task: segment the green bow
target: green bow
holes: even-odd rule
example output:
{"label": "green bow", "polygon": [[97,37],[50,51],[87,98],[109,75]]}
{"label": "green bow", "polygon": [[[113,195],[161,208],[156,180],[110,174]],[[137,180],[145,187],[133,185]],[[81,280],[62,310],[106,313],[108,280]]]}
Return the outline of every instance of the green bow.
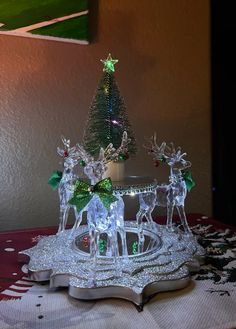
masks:
{"label": "green bow", "polygon": [[77,180],[75,184],[75,188],[73,197],[69,200],[69,204],[77,206],[76,207],[78,212],[79,212],[88,204],[95,194],[99,197],[102,203],[107,210],[109,210],[111,203],[117,201],[117,198],[113,195],[113,191],[111,179],[110,178],[106,178],[96,183],[98,184],[92,185],[92,186],[85,182],[81,180]]}
{"label": "green bow", "polygon": [[182,171],[182,176],[184,180],[188,191],[192,191],[190,190],[197,184],[194,181],[192,177],[192,175],[190,171]]}
{"label": "green bow", "polygon": [[63,173],[60,171],[54,171],[48,181],[48,184],[54,189],[52,190],[56,190],[57,189],[62,178]]}

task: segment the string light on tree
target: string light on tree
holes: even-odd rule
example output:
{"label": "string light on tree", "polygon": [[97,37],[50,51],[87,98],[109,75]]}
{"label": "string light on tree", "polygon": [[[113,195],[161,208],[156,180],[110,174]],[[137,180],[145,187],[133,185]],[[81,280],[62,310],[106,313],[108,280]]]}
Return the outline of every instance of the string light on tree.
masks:
{"label": "string light on tree", "polygon": [[119,147],[123,133],[125,130],[131,140],[125,153],[120,155],[119,161],[124,161],[128,159],[130,155],[135,155],[136,151],[136,143],[132,129],[127,116],[126,109],[123,98],[121,96],[114,76],[115,66],[118,62],[118,60],[112,58],[110,53],[107,58],[100,61],[103,63],[103,74],[98,86],[97,90],[91,105],[87,122],[84,133],[83,143],[87,151],[92,155],[97,155],[101,147],[106,148],[109,143],[112,143],[115,148]]}

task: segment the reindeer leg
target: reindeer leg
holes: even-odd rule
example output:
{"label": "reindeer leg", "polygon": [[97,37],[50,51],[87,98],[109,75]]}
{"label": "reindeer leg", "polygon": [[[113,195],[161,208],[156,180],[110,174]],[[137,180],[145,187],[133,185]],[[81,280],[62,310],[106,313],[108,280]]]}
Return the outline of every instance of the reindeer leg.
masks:
{"label": "reindeer leg", "polygon": [[173,225],[172,221],[173,217],[174,204],[171,202],[170,204],[168,201],[167,206],[167,223],[166,225],[168,229],[173,230]]}
{"label": "reindeer leg", "polygon": [[137,228],[138,234],[138,253],[143,252],[144,242],[143,226],[143,222],[142,221],[144,216],[146,216],[146,204],[143,197],[143,194],[139,194],[139,203],[140,207],[139,210],[136,215]]}
{"label": "reindeer leg", "polygon": [[111,240],[111,244],[113,259],[115,274],[117,277],[121,276],[122,271],[121,266],[117,263],[119,263],[119,254],[118,247],[117,234],[117,230],[115,230],[113,231],[108,233],[110,236]]}
{"label": "reindeer leg", "polygon": [[150,207],[147,213],[147,217],[150,224],[153,225],[154,221],[153,220],[152,213],[154,209],[153,207]]}
{"label": "reindeer leg", "polygon": [[111,257],[112,256],[111,243],[111,238],[107,233],[107,240],[106,251],[106,255],[107,257]]}
{"label": "reindeer leg", "polygon": [[155,207],[156,203],[157,196],[156,191],[154,192],[146,193],[145,196],[146,209],[145,216],[150,226],[153,226],[154,221],[153,223],[152,213]]}
{"label": "reindeer leg", "polygon": [[65,207],[60,207],[59,222],[58,232],[56,233],[59,233],[63,231],[63,220],[65,209]]}
{"label": "reindeer leg", "polygon": [[76,209],[77,208],[74,208],[76,220],[75,221],[75,225],[74,223],[73,230],[74,230],[78,229],[82,221],[82,218],[83,212],[81,211],[78,213]]}
{"label": "reindeer leg", "polygon": [[140,207],[140,209],[136,215],[137,228],[138,236],[138,251],[139,253],[142,252],[144,244],[144,240],[143,225],[142,220],[145,215],[146,212],[145,209],[141,209]]}
{"label": "reindeer leg", "polygon": [[77,208],[76,210],[76,207],[74,207],[75,219],[76,217],[75,222],[72,229],[71,230],[70,237],[74,237],[73,236],[75,232],[78,228],[80,225],[82,221],[82,216],[83,212],[81,210],[78,214]]}
{"label": "reindeer leg", "polygon": [[94,228],[90,228],[89,232],[90,240],[90,268],[88,280],[91,286],[95,286],[96,280],[96,275],[97,257],[97,250],[98,246],[97,244],[98,234]]}
{"label": "reindeer leg", "polygon": [[70,206],[67,205],[63,215],[63,232],[66,228],[67,223],[69,212]]}
{"label": "reindeer leg", "polygon": [[152,215],[152,213],[155,207],[156,203],[156,195],[154,195],[152,200],[151,201],[147,210],[146,209],[146,213],[145,216],[149,224],[153,229],[155,226]]}
{"label": "reindeer leg", "polygon": [[143,231],[143,225],[141,222],[141,224],[138,228],[138,253],[142,253],[144,248],[144,243],[145,239]]}
{"label": "reindeer leg", "polygon": [[[127,247],[126,234],[124,220],[124,202],[121,196],[119,199],[116,203],[115,214],[116,219],[115,220],[116,224],[115,222],[116,231],[119,232],[120,237],[121,241],[121,252],[123,257],[127,258],[128,254]],[[118,253],[119,255],[119,250]]]}
{"label": "reindeer leg", "polygon": [[185,232],[191,234],[192,234],[192,233],[189,227],[186,216],[185,212],[184,207],[183,205],[179,205],[181,206],[177,206],[177,210],[181,221],[181,223],[183,227]]}
{"label": "reindeer leg", "polygon": [[100,255],[100,240],[101,242],[100,237],[100,233],[97,232],[96,236],[96,240],[95,240],[97,248],[96,249],[96,257],[99,257]]}
{"label": "reindeer leg", "polygon": [[145,207],[146,206],[144,202],[142,194],[140,194],[139,197],[139,210],[136,215],[137,226],[140,227],[140,226],[142,222],[143,217],[144,217],[146,212]]}
{"label": "reindeer leg", "polygon": [[172,188],[169,188],[167,195],[167,224],[167,229],[172,230],[173,230],[173,224],[172,222],[173,218],[173,214],[175,202],[174,197],[174,192]]}
{"label": "reindeer leg", "polygon": [[127,259],[128,255],[127,246],[126,236],[126,232],[124,227],[120,227],[122,228],[119,228],[119,232],[121,240],[121,244],[122,256],[125,258],[123,259]]}
{"label": "reindeer leg", "polygon": [[66,207],[60,208],[60,220],[58,232],[59,233],[63,232],[65,230],[68,217],[68,214],[69,208],[67,205]]}
{"label": "reindeer leg", "polygon": [[152,206],[146,213],[146,217],[152,230],[155,231],[157,231],[157,226],[153,220],[152,213],[154,209]]}
{"label": "reindeer leg", "polygon": [[57,234],[58,234],[63,231],[63,219],[64,211],[65,211],[64,207],[62,207],[64,208],[60,207],[59,221],[59,225]]}

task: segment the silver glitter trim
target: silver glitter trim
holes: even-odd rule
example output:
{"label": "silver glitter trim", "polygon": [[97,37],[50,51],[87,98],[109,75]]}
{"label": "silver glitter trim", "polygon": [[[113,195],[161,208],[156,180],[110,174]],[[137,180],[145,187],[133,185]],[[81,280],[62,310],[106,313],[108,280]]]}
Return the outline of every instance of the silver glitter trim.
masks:
{"label": "silver glitter trim", "polygon": [[[199,245],[196,238],[191,234],[186,234],[179,230],[168,231],[165,226],[154,224],[143,223],[143,230],[145,238],[149,241],[143,253],[130,254],[126,257],[121,256],[115,261],[112,257],[98,256],[96,265],[91,258],[89,252],[80,247],[79,241],[88,233],[88,226],[84,225],[78,228],[71,238],[71,230],[67,230],[58,234],[45,237],[40,240],[37,245],[32,248],[19,252],[19,259],[27,255],[30,260],[28,266],[30,279],[38,282],[48,280],[50,281],[50,287],[69,287],[68,294],[76,298],[89,300],[110,297],[117,297],[130,300],[138,305],[142,304],[152,295],[157,292],[179,289],[185,287],[189,281],[189,272],[193,270],[198,270],[200,266],[199,263],[203,258],[205,253],[204,249]],[[125,228],[128,241],[130,236],[136,233],[138,229],[135,221],[125,221]]]}

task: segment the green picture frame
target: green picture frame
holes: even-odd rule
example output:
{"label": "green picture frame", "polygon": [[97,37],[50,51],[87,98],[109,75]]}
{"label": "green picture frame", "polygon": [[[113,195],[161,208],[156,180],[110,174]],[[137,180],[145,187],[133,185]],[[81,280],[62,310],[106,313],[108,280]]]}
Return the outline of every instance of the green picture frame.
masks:
{"label": "green picture frame", "polygon": [[0,0],[0,34],[46,39],[83,44],[89,44],[88,21],[89,8],[88,4],[88,0],[24,0]]}

